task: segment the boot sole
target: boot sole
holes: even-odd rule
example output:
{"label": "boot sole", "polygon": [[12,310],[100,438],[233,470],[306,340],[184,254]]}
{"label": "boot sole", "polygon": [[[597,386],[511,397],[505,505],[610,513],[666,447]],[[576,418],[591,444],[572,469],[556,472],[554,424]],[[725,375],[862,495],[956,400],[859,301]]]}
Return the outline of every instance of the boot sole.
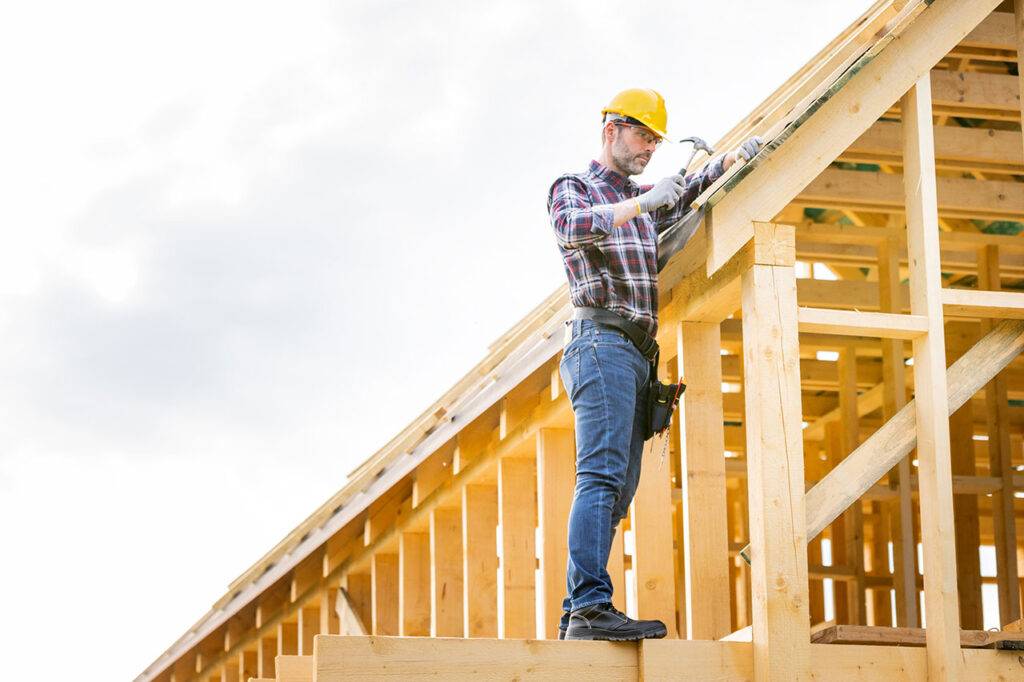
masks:
{"label": "boot sole", "polygon": [[660,639],[666,637],[668,628],[662,627],[646,631],[627,633],[597,628],[589,629],[582,633],[566,633],[565,640],[589,640],[612,641],[637,641],[645,639]]}

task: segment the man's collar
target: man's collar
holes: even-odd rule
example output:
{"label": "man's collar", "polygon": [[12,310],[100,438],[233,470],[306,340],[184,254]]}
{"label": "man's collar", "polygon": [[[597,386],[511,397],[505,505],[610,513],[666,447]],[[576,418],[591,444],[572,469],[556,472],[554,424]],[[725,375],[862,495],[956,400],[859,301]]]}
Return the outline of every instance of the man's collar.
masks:
{"label": "man's collar", "polygon": [[589,168],[590,172],[605,181],[618,191],[622,191],[636,187],[636,184],[628,178],[608,168],[596,160],[591,160]]}

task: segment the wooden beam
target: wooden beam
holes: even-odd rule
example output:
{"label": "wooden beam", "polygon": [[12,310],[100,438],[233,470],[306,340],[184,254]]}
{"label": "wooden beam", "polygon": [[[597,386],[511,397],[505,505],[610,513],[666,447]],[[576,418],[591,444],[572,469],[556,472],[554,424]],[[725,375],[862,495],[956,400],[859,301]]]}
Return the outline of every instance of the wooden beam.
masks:
{"label": "wooden beam", "polygon": [[889,43],[876,55],[860,67],[854,76],[827,100],[776,149],[767,156],[713,206],[708,239],[710,249],[706,270],[710,276],[727,262],[752,236],[752,220],[769,220],[783,208],[834,159],[877,120],[887,109],[975,26],[999,4],[1000,0],[936,0],[910,23],[899,38]]}
{"label": "wooden beam", "polygon": [[[978,512],[978,497],[972,494],[954,494],[954,513],[958,595],[961,627],[968,630],[979,630],[983,628],[983,612],[979,546],[981,545]],[[976,475],[975,452],[973,437],[973,417],[970,400],[950,417],[950,441],[953,476],[972,476]]]}
{"label": "wooden beam", "polygon": [[431,628],[431,590],[430,537],[429,532],[402,532],[399,538],[399,594],[398,598],[399,612],[399,636],[429,636]]}
{"label": "wooden beam", "polygon": [[244,650],[239,652],[237,657],[238,665],[238,682],[246,682],[250,677],[254,678],[258,676],[257,667],[257,652],[254,648],[253,650]]}
{"label": "wooden beam", "polygon": [[311,655],[279,655],[276,659],[276,682],[313,682],[314,676],[314,667],[313,656]]}
{"label": "wooden beam", "polygon": [[542,429],[537,436],[538,521],[540,541],[539,554],[539,564],[541,575],[537,587],[543,591],[538,605],[542,608],[541,619],[544,635],[547,639],[557,639],[558,627],[562,613],[562,602],[566,595],[566,570],[568,558],[567,528],[575,476],[575,446],[573,432],[565,429]]}
{"label": "wooden beam", "polygon": [[371,559],[371,585],[372,593],[371,630],[374,635],[397,635],[399,631],[398,607],[399,579],[397,554],[392,553],[378,552]]}
{"label": "wooden beam", "polygon": [[454,509],[438,507],[431,511],[429,525],[430,541],[431,593],[431,637],[464,637],[463,608],[463,557],[461,508]]}
{"label": "wooden beam", "polygon": [[464,577],[463,588],[464,600],[464,637],[497,637],[497,551],[498,495],[496,485],[466,485],[462,489]]}
{"label": "wooden beam", "polygon": [[537,521],[536,504],[537,486],[535,458],[506,457],[498,461],[498,502],[501,536],[499,636],[505,638],[533,638],[537,637],[535,576],[536,570],[536,548],[535,544]]}
{"label": "wooden beam", "polygon": [[680,408],[682,467],[682,488],[683,534],[684,562],[688,639],[718,639],[731,631],[729,613],[722,606],[729,593],[727,508],[726,501],[722,383],[721,333],[719,323],[680,322],[678,333],[678,357],[682,357],[682,378],[687,385]]}
{"label": "wooden beam", "polygon": [[661,459],[661,452],[667,448],[669,434],[651,438],[644,447],[640,478],[632,504],[631,526],[634,534],[635,550],[633,567],[636,581],[637,615],[642,619],[656,619],[665,622],[669,637],[677,637],[675,580],[673,554],[673,534],[671,514],[672,502],[671,470],[668,461]]}
{"label": "wooden beam", "polygon": [[[893,545],[894,586],[897,624],[916,628],[920,623],[918,594],[916,584],[916,547],[913,530],[913,503],[911,495],[911,463],[909,454],[899,461],[889,472],[889,478],[895,493],[890,509],[891,534]],[[883,386],[882,405],[883,418],[887,421],[903,409],[907,401],[903,341],[894,339],[882,341]],[[902,293],[899,263],[897,252],[898,238],[890,237],[879,244],[878,253],[879,303],[882,311],[895,312],[901,309],[901,301],[897,296]],[[893,227],[903,222],[890,221]]]}
{"label": "wooden beam", "polygon": [[339,598],[336,602],[340,621],[339,629],[341,635],[361,635],[372,634],[372,581],[369,573],[351,572],[342,578],[342,585],[339,591]]}
{"label": "wooden beam", "polygon": [[[845,586],[848,608],[849,621],[856,624],[866,624],[866,597],[864,579],[864,523],[861,504],[854,503],[844,514],[844,536],[845,546],[840,558],[854,568],[854,580]],[[837,366],[839,378],[839,395],[842,418],[838,424],[839,447],[842,459],[849,453],[855,450],[859,442],[859,418],[857,406],[856,371],[856,355],[854,347],[841,350]],[[833,545],[833,554],[838,549],[836,541]]]}
{"label": "wooden beam", "polygon": [[[808,534],[812,537],[818,533],[904,457],[918,444],[914,427],[915,401],[911,401],[837,467],[808,492],[806,501]],[[996,325],[992,331],[967,352],[948,369],[946,382],[950,389],[947,415],[955,411],[1024,349],[1024,321],[1006,320]]]}
{"label": "wooden beam", "polygon": [[[323,682],[345,679],[380,679],[386,677],[407,680],[445,679],[459,682],[486,679],[528,679],[542,671],[545,678],[566,680],[589,677],[612,680],[749,680],[755,676],[755,645],[750,642],[728,641],[646,640],[640,643],[458,639],[350,637],[320,637],[314,678]],[[817,677],[835,680],[879,679],[898,681],[927,679],[926,650],[917,647],[817,644],[809,645],[809,662]],[[1017,679],[1021,667],[1015,655],[988,649],[966,649],[963,653],[966,676],[973,680]]]}
{"label": "wooden beam", "polygon": [[808,674],[809,615],[808,610],[803,461],[795,272],[791,266],[755,265],[742,276],[747,459],[750,507],[750,536],[752,544],[754,676],[756,680],[801,679]]}
{"label": "wooden beam", "polygon": [[[263,677],[273,677],[275,673],[274,661],[278,650],[278,631],[276,627],[259,636],[257,647],[257,659],[256,663],[257,675]],[[261,604],[256,607],[255,625],[258,630],[270,624],[268,623],[273,606],[266,606]]]}
{"label": "wooden beam", "polygon": [[320,626],[319,630],[321,634],[340,634],[340,621],[337,608],[338,590],[338,585],[334,584],[333,586],[329,586],[321,592],[319,609],[320,619]]}
{"label": "wooden beam", "polygon": [[923,334],[927,328],[927,320],[921,316],[886,313],[878,313],[805,307],[800,307],[797,312],[800,332],[862,336],[876,336],[880,338],[906,339],[911,340]]}
{"label": "wooden beam", "polygon": [[[1002,489],[993,495],[993,517],[1000,616],[1000,624],[1012,622],[1020,617],[1020,591],[1018,578],[1016,518],[1013,500],[1013,470],[1009,434],[1009,407],[1005,374],[999,374],[985,386],[985,397],[989,464],[990,472],[1002,480]],[[997,290],[1000,286],[999,247],[989,245],[979,252],[979,288]],[[983,332],[991,328],[991,320],[983,319],[980,324]]]}
{"label": "wooden beam", "polygon": [[[721,271],[710,276],[701,268],[695,269],[673,288],[670,301],[660,312],[661,319],[672,319],[718,323],[739,309],[741,303],[740,276],[754,264],[775,265],[794,265],[795,257],[794,226],[772,223],[760,222],[753,225],[754,238],[737,253]],[[670,325],[663,325],[659,340],[661,346],[670,347],[667,333],[674,331]]]}
{"label": "wooden beam", "polygon": [[322,682],[341,680],[375,680],[379,679],[414,680],[440,679],[454,681],[544,679],[555,680],[596,679],[619,680],[637,680],[637,645],[633,643],[566,641],[544,641],[519,639],[351,638],[329,637],[320,639],[316,663],[316,679]]}
{"label": "wooden beam", "polygon": [[[812,642],[823,644],[851,644],[922,647],[926,645],[926,628],[888,627],[871,627],[839,624],[820,629],[812,634]],[[990,632],[979,629],[965,629],[960,632],[960,646],[966,648],[991,648],[999,641],[1024,641],[1024,634]]]}
{"label": "wooden beam", "polygon": [[298,613],[298,648],[296,653],[299,655],[312,655],[313,640],[316,635],[320,633],[320,616],[319,601],[314,605],[306,606],[300,609]]}
{"label": "wooden beam", "polygon": [[626,584],[624,538],[624,522],[620,522],[616,530],[610,550],[607,569],[614,589],[612,600],[613,606],[624,613],[627,609],[626,600]]}
{"label": "wooden beam", "polygon": [[[933,130],[937,168],[962,171],[977,170],[991,173],[1016,174],[1024,172],[1024,154],[1022,154],[1021,134],[1018,130],[974,129],[956,126],[935,126]],[[891,163],[902,167],[902,123],[878,120],[838,158],[843,161],[865,163]]]}
{"label": "wooden beam", "polygon": [[912,314],[926,316],[930,325],[927,334],[913,340],[915,404],[919,467],[918,472],[925,582],[925,609],[927,621],[927,651],[929,678],[935,680],[959,680],[963,675],[959,644],[960,627],[957,594],[955,546],[949,541],[954,535],[953,499],[945,358],[946,357],[941,292],[941,269],[938,239],[938,219],[934,159],[930,81],[923,77],[901,100],[904,128],[904,156],[908,255],[910,266],[910,301]]}
{"label": "wooden beam", "polygon": [[941,297],[945,314],[955,316],[1012,319],[1024,319],[1024,293],[992,291],[983,291],[964,289],[953,289],[947,288],[942,290]]}

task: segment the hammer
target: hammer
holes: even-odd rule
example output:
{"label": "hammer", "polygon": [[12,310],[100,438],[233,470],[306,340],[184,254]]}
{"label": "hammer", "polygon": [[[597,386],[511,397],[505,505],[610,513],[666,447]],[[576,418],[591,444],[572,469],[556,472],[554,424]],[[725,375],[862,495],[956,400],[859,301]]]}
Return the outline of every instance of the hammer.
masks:
{"label": "hammer", "polygon": [[688,168],[699,151],[704,151],[710,156],[714,154],[714,150],[701,138],[695,136],[693,137],[688,137],[680,140],[681,143],[688,142],[693,145],[693,150],[685,165],[681,169],[679,174],[685,177]]}

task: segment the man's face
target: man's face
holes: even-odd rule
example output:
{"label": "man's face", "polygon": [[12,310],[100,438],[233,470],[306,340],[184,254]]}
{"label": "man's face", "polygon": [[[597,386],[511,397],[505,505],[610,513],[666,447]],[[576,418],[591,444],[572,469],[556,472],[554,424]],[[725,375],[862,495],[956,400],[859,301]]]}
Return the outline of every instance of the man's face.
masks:
{"label": "man's face", "polygon": [[614,124],[611,148],[611,155],[613,160],[619,168],[625,171],[627,175],[637,175],[643,172],[658,144],[658,138],[650,131],[645,128],[626,124]]}

